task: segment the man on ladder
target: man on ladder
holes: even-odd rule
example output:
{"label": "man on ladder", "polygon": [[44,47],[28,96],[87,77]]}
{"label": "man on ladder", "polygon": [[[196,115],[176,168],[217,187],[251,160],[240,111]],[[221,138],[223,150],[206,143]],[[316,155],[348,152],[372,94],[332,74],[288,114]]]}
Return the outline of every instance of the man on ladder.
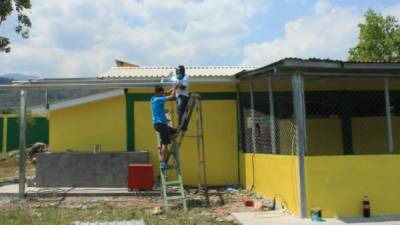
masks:
{"label": "man on ladder", "polygon": [[[181,200],[183,205],[183,209],[187,210],[186,198],[180,168],[179,150],[192,114],[195,110],[196,116],[196,124],[197,130],[196,135],[192,136],[197,138],[198,161],[199,191],[203,188],[206,198],[206,204],[209,205],[209,202],[206,179],[204,144],[204,138],[203,134],[200,97],[198,94],[194,94],[189,97],[188,86],[188,82],[181,82],[185,76],[184,67],[182,66],[184,71],[177,71],[176,75],[178,80],[168,96],[164,96],[164,89],[160,86],[156,86],[154,95],[151,99],[151,105],[153,116],[153,122],[155,130],[159,133],[161,147],[160,150],[161,155],[160,172],[160,181],[161,191],[164,201],[165,208],[168,212],[168,200]],[[169,126],[168,126],[164,108],[165,104],[168,100],[172,100],[175,98],[182,98],[183,101],[178,101],[179,125],[177,130]],[[177,196],[169,196],[167,193],[168,186],[177,186],[180,194]],[[176,175],[175,181],[167,178],[166,171],[168,170],[174,170]],[[167,163],[171,155],[174,163],[170,165]],[[168,152],[168,145],[171,144],[171,150]],[[180,88],[180,94],[176,93],[178,88]]]}
{"label": "man on ladder", "polygon": [[176,74],[175,78],[176,84],[178,87],[176,91],[177,110],[178,114],[178,127],[185,131],[187,130],[186,124],[182,126],[182,121],[185,110],[189,100],[189,77],[190,76],[186,75],[185,68],[183,65],[179,65],[176,69]]}
{"label": "man on ladder", "polygon": [[154,95],[151,99],[152,119],[154,128],[159,134],[161,141],[161,146],[160,150],[161,158],[161,165],[160,165],[162,169],[168,169],[168,146],[171,142],[172,138],[177,135],[177,130],[169,126],[168,127],[164,106],[168,100],[172,100],[175,99],[176,91],[178,87],[176,84],[169,95],[167,96],[164,95],[164,88],[161,86],[156,86],[154,91]]}

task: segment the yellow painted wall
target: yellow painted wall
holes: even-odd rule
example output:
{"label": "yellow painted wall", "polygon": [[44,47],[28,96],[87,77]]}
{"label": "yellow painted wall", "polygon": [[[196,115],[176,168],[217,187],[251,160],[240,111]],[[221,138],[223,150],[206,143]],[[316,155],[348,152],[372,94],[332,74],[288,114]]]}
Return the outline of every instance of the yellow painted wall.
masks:
{"label": "yellow painted wall", "polygon": [[357,156],[309,156],[305,158],[306,167],[307,211],[309,214],[311,207],[321,207],[323,211],[323,215],[327,217],[340,216],[362,216],[361,201],[366,194],[371,202],[371,215],[400,214],[400,172],[400,155],[361,155]]}
{"label": "yellow painted wall", "polygon": [[[209,185],[221,185],[234,184],[238,183],[238,168],[237,135],[236,100],[202,100],[204,134],[206,161],[206,166],[207,180]],[[144,149],[150,151],[150,159],[155,168],[159,167],[159,154],[156,144],[156,134],[151,123],[151,111],[149,101],[134,102],[135,140],[135,144],[136,150]],[[195,138],[185,137],[180,150],[181,156],[181,165],[183,178],[185,185],[197,185],[197,150]],[[195,134],[195,119],[189,125],[188,135]],[[175,102],[167,103],[167,107],[174,108]],[[159,172],[156,168],[154,173],[155,179]]]}
{"label": "yellow painted wall", "polygon": [[50,135],[49,139],[51,151],[64,151],[68,149],[76,151],[92,151],[94,144],[101,144],[103,151],[126,151],[126,110],[125,95],[113,98],[53,111],[50,112]]}
{"label": "yellow painted wall", "polygon": [[[331,79],[323,80],[309,80],[305,79],[304,83],[305,87],[305,91],[326,91],[330,90],[335,91],[353,91],[358,90],[362,91],[381,90],[383,93],[384,87],[384,80],[371,80],[349,79],[335,80]],[[280,78],[281,79],[273,79],[272,84],[272,89],[275,91],[292,91],[292,84],[290,78],[284,79]],[[267,82],[262,79],[260,80],[255,80],[255,90],[266,90],[267,88],[266,84]],[[399,90],[400,82],[395,80],[390,80],[390,90]],[[264,82],[264,85],[260,85],[256,82]],[[242,85],[244,89],[244,85]]]}
{"label": "yellow painted wall", "polygon": [[307,154],[314,155],[339,155],[343,154],[342,139],[341,123],[340,119],[336,118],[326,118],[320,119],[314,118],[316,119],[307,119],[306,127],[307,129]]}
{"label": "yellow painted wall", "polygon": [[[353,142],[354,154],[382,154],[389,153],[388,147],[387,136],[387,123],[385,117],[360,117],[358,118],[352,118],[353,136]],[[400,117],[392,117],[393,130],[394,142],[396,152],[399,152],[400,144]]]}
{"label": "yellow painted wall", "polygon": [[[254,184],[255,191],[262,196],[270,198],[277,196],[277,201],[283,205],[287,206],[292,214],[297,215],[299,206],[298,187],[297,157],[293,156],[264,154],[254,154],[254,159],[252,153],[245,153],[241,155],[241,184],[247,189],[251,189]],[[253,181],[253,158],[254,160],[254,183]]]}

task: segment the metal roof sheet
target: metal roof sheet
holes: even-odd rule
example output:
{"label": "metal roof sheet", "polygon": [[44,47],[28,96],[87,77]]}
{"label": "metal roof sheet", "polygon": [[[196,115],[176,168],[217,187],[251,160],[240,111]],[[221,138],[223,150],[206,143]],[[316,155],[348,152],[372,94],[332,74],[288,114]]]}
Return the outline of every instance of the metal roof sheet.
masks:
{"label": "metal roof sheet", "polygon": [[[166,77],[175,72],[175,67],[115,67],[110,70],[98,76],[98,78],[159,78]],[[198,66],[200,67],[185,67],[186,73],[187,74],[192,77],[219,77],[232,76],[242,71],[255,69],[255,67],[227,66],[204,67]]]}
{"label": "metal roof sheet", "polygon": [[345,61],[330,59],[311,58],[307,59],[297,58],[285,58],[283,59],[262,67],[253,70],[245,71],[236,74],[236,78],[243,78],[250,77],[262,74],[287,75],[292,75],[296,73],[301,73],[302,75],[321,76],[362,76],[368,77],[399,76],[400,74],[400,62],[394,61]]}
{"label": "metal roof sheet", "polygon": [[377,60],[353,60],[345,61],[336,59],[324,58],[326,59],[320,58],[310,58],[306,59],[293,57],[288,57],[281,60],[294,60],[308,62],[330,62],[349,63],[400,63],[400,61],[395,61]]}

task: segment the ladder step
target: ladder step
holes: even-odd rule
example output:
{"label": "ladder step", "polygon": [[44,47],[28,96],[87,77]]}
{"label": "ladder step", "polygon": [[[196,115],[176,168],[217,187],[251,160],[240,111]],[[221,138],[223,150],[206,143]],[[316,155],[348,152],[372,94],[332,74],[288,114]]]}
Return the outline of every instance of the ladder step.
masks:
{"label": "ladder step", "polygon": [[160,169],[164,171],[166,170],[170,170],[178,168],[174,165],[171,165],[167,168]]}
{"label": "ladder step", "polygon": [[174,181],[169,181],[165,182],[165,185],[178,185],[179,184],[180,186],[181,182],[178,180]]}
{"label": "ladder step", "polygon": [[171,196],[173,197],[168,197],[165,199],[170,200],[178,200],[185,199],[185,197],[183,196]]}

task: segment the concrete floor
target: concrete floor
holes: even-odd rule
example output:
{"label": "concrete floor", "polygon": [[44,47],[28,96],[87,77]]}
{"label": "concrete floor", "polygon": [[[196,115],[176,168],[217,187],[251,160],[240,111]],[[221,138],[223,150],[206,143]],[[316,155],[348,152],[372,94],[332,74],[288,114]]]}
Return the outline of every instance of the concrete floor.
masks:
{"label": "concrete floor", "polygon": [[[70,187],[58,188],[45,188],[29,187],[25,186],[25,192],[27,196],[41,197],[45,197],[49,196],[53,197],[60,196],[117,196],[126,196],[139,195],[137,194],[144,195],[150,195],[148,196],[156,195],[160,196],[159,191],[149,191],[141,192],[139,191],[129,192],[127,188],[95,188],[97,187],[89,188],[74,188]],[[17,184],[10,184],[8,185],[0,186],[0,197],[18,197],[19,185]]]}
{"label": "concrete floor", "polygon": [[374,225],[400,225],[400,216],[380,216],[368,218],[335,218],[327,219],[322,222],[313,222],[309,219],[302,219],[291,216],[284,213],[278,212],[244,212],[242,213],[233,213],[233,216],[243,225],[314,225],[318,224],[325,225],[342,225],[346,224],[357,225],[363,224]]}

